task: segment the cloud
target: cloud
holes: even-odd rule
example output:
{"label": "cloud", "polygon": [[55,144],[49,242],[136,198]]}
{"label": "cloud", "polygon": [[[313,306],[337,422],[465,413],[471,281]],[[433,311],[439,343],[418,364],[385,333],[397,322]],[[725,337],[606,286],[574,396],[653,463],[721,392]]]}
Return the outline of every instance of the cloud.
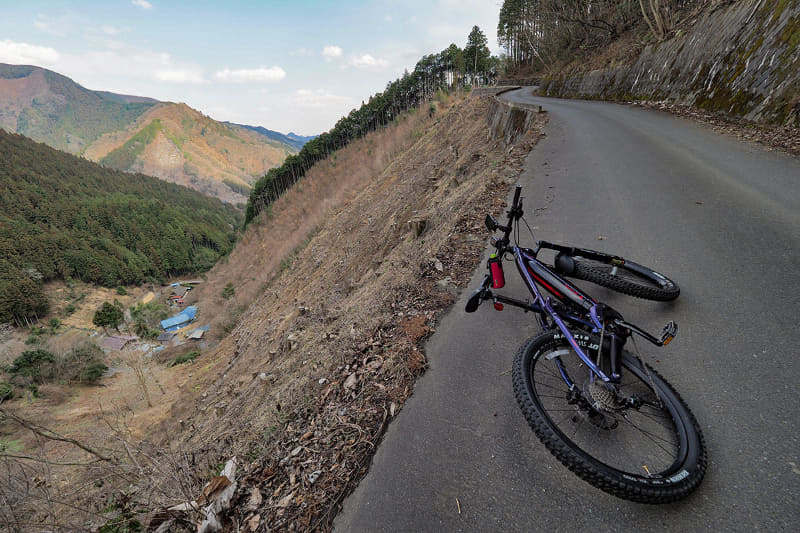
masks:
{"label": "cloud", "polygon": [[305,48],[300,48],[289,52],[289,55],[299,57],[312,56],[314,52],[312,50]]}
{"label": "cloud", "polygon": [[178,68],[176,69],[160,69],[153,72],[153,78],[158,81],[173,83],[188,84],[198,84],[207,83],[202,73],[195,69],[189,68]]}
{"label": "cloud", "polygon": [[123,29],[117,28],[113,26],[108,25],[100,26],[100,30],[104,35],[115,36],[128,31]]}
{"label": "cloud", "polygon": [[148,50],[138,50],[126,48],[87,52],[79,55],[63,54],[56,69],[61,73],[74,79],[86,87],[121,92],[129,92],[140,89],[125,89],[110,87],[109,80],[132,87],[142,86],[152,81],[174,84],[185,84],[194,85],[208,83],[202,67],[193,63],[176,61],[167,53]]}
{"label": "cloud", "polygon": [[52,48],[40,46],[8,40],[4,40],[0,42],[0,60],[7,63],[18,64],[51,65],[58,61],[62,55],[57,51]]}
{"label": "cloud", "polygon": [[322,54],[327,58],[341,57],[343,54],[343,50],[341,47],[333,45],[328,45],[323,48]]}
{"label": "cloud", "polygon": [[348,65],[357,69],[375,72],[379,72],[388,69],[389,65],[388,61],[384,59],[376,58],[369,54],[365,54],[358,56],[352,56],[349,61]]}
{"label": "cloud", "polygon": [[333,106],[340,107],[346,105],[352,105],[353,102],[351,98],[342,96],[335,95],[323,89],[319,89],[315,91],[304,89],[298,89],[290,98],[292,104],[298,107],[317,110]]}
{"label": "cloud", "polygon": [[152,4],[146,0],[132,0],[132,5],[142,8],[142,9],[149,10],[153,8]]}
{"label": "cloud", "polygon": [[76,24],[76,20],[75,16],[68,14],[57,16],[51,16],[39,13],[33,23],[34,27],[45,33],[59,37],[64,37],[73,30]]}
{"label": "cloud", "polygon": [[226,69],[216,72],[214,76],[217,80],[236,83],[253,82],[259,82],[263,81],[270,82],[281,81],[286,77],[286,73],[280,66],[273,66],[268,68],[262,67],[255,69],[246,69],[234,70]]}

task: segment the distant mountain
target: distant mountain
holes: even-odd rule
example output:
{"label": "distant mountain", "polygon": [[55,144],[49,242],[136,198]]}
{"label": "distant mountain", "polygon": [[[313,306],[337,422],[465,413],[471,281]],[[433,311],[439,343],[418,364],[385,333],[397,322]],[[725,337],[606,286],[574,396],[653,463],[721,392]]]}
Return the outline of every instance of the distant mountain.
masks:
{"label": "distant mountain", "polygon": [[137,284],[149,279],[162,280],[173,275],[206,270],[233,248],[242,218],[240,211],[198,192],[148,176],[125,173],[107,168],[0,129],[0,286],[0,323],[13,320],[23,324],[25,317],[44,313],[49,305],[42,291],[42,283],[56,279],[76,278],[106,286]]}
{"label": "distant mountain", "polygon": [[151,98],[88,90],[66,77],[40,67],[0,64],[0,127],[113,168],[131,172],[140,172],[189,187],[231,203],[245,203],[252,183],[291,154],[297,153],[297,139],[269,137],[245,127],[217,122],[184,104],[160,102]]}
{"label": "distant mountain", "polygon": [[159,100],[147,97],[120,94],[104,91],[94,91],[99,95],[107,99],[121,103],[150,103],[152,104],[159,103]]}
{"label": "distant mountain", "polygon": [[293,139],[302,142],[303,145],[312,140],[318,137],[318,135],[310,136],[302,136],[291,132],[286,135],[291,139]]}
{"label": "distant mountain", "polygon": [[0,126],[9,131],[19,133],[58,149],[77,155],[104,133],[121,130],[127,127],[155,104],[150,102],[125,102],[114,100],[80,86],[68,78],[54,72],[34,66],[0,64]]}
{"label": "distant mountain", "polygon": [[160,103],[150,109],[124,130],[104,134],[83,151],[83,155],[89,159],[113,168],[147,174],[190,187],[228,202],[237,203],[245,202],[253,182],[297,150],[292,145],[270,139],[244,128],[215,121],[184,104]]}
{"label": "distant mountain", "polygon": [[239,125],[231,123],[225,123],[238,126],[258,133],[272,140],[287,144],[294,147],[299,151],[307,142],[317,137],[315,136],[301,136],[291,133],[285,135],[275,131],[264,128],[259,126]]}

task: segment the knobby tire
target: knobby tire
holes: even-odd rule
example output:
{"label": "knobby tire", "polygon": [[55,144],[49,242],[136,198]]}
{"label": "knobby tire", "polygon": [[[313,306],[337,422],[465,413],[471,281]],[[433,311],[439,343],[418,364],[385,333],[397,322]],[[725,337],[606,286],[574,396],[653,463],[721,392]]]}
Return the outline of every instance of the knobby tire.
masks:
{"label": "knobby tire", "polygon": [[[594,409],[599,403],[597,389],[590,385],[588,369],[564,339],[551,330],[529,340],[517,352],[513,367],[513,382],[516,398],[530,426],[551,453],[574,473],[597,488],[624,499],[652,504],[673,502],[686,496],[700,485],[706,470],[707,460],[703,437],[694,416],[675,390],[656,371],[624,350],[622,357],[622,378],[617,399],[635,397],[646,402],[637,409],[633,407],[616,411],[612,408]],[[567,373],[582,397],[591,399],[595,403],[567,402],[570,393],[560,371]]]}
{"label": "knobby tire", "polygon": [[601,262],[579,257],[573,257],[574,269],[569,275],[575,278],[591,282],[628,295],[645,299],[659,301],[670,301],[676,299],[681,292],[676,283],[665,276],[647,267],[628,261],[623,265],[616,266]]}

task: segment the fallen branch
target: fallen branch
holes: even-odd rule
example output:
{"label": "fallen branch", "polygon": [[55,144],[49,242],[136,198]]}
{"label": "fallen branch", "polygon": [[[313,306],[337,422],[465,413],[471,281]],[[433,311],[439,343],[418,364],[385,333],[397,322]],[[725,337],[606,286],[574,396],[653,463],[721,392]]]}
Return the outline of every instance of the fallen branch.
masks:
{"label": "fallen branch", "polygon": [[22,418],[7,410],[0,408],[0,413],[39,436],[49,440],[63,442],[71,444],[81,449],[103,461],[114,463],[118,462],[113,457],[107,456],[99,451],[81,443],[74,439],[60,435],[54,431]]}

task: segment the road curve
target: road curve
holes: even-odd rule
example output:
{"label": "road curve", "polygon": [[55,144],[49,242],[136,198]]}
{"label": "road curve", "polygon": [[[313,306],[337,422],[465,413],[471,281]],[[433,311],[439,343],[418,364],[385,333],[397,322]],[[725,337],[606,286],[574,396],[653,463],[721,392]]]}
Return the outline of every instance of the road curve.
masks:
{"label": "road curve", "polygon": [[[800,527],[800,434],[798,430],[800,362],[797,338],[800,331],[800,160],[721,135],[701,125],[663,113],[606,103],[533,98],[527,88],[507,94],[508,99],[541,104],[550,116],[545,138],[532,150],[521,178],[527,218],[538,238],[604,250],[626,256],[668,274],[681,285],[681,298],[669,304],[636,301],[587,284],[590,294],[613,305],[634,322],[656,331],[670,318],[680,325],[678,338],[667,348],[646,350],[652,363],[680,392],[697,417],[706,437],[710,462],[706,480],[692,496],[676,504],[653,506],[632,503],[607,495],[578,479],[549,454],[526,424],[513,396],[510,369],[517,346],[537,331],[531,316],[512,310],[497,312],[486,304],[471,316],[463,311],[467,290],[444,318],[426,347],[431,369],[419,380],[413,396],[390,426],[365,479],[347,500],[335,523],[335,531],[641,531],[797,531]],[[522,286],[507,271],[507,295],[522,295]],[[472,278],[479,281],[483,265]]]}

